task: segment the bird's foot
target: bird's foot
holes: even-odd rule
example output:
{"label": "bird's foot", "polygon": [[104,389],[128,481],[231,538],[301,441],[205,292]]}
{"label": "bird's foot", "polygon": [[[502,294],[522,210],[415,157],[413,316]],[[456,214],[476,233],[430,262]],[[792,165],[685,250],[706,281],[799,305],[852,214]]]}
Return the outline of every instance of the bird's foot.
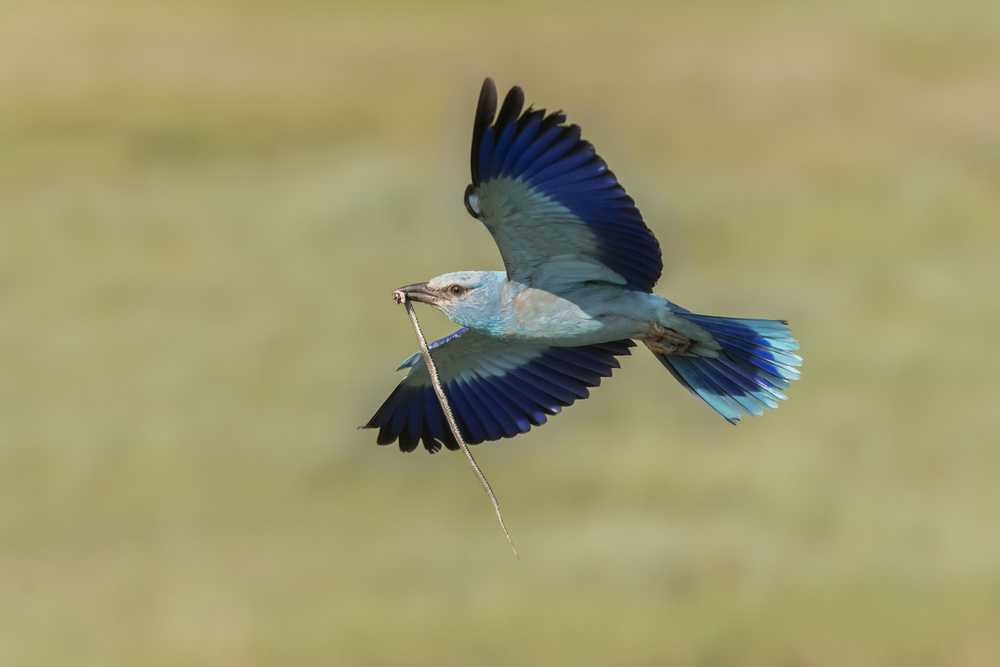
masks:
{"label": "bird's foot", "polygon": [[688,353],[695,343],[692,339],[672,329],[653,322],[652,327],[652,334],[648,337],[641,340],[652,352],[669,355],[683,355]]}

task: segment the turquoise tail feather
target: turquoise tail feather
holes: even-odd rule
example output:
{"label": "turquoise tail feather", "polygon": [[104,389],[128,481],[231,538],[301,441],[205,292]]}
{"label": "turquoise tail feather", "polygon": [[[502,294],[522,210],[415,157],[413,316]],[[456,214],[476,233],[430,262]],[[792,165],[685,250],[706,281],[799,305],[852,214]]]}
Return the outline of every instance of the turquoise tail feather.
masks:
{"label": "turquoise tail feather", "polygon": [[735,425],[743,414],[760,415],[767,409],[777,408],[779,400],[787,398],[781,390],[789,388],[789,382],[800,377],[798,369],[803,359],[792,351],[799,349],[799,343],[791,336],[786,322],[781,320],[716,317],[684,313],[684,317],[708,331],[722,348],[717,357],[653,352],[657,358],[681,384],[713,410]]}

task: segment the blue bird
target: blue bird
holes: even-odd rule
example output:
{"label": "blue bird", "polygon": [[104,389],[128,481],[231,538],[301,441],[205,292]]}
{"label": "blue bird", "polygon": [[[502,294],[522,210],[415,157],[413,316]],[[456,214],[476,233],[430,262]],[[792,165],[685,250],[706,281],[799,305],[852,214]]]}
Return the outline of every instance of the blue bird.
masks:
{"label": "blue bird", "polygon": [[[543,423],[566,406],[583,398],[619,365],[617,357],[629,354],[635,340],[641,341],[680,384],[732,424],[744,414],[761,415],[765,408],[775,408],[803,360],[784,320],[715,317],[695,314],[651,292],[663,269],[659,244],[622,186],[576,125],[566,125],[563,113],[524,108],[523,90],[513,86],[496,115],[497,91],[492,79],[485,79],[475,116],[471,158],[472,182],[465,191],[466,210],[486,226],[500,250],[506,271],[459,271],[400,288],[410,299],[439,309],[463,328],[429,346],[464,439],[469,445],[513,437]],[[422,357],[417,352],[397,368],[410,370],[364,428],[379,428],[377,443],[384,446],[398,440],[401,451],[413,451],[421,441],[428,452],[459,447],[447,424]]]}

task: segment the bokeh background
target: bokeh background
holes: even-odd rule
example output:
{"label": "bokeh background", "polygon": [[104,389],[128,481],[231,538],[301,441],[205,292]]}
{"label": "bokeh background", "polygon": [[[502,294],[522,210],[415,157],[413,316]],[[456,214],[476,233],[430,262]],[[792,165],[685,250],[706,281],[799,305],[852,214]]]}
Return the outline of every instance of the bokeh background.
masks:
{"label": "bokeh background", "polygon": [[[1000,430],[997,425],[1000,311],[1000,4],[983,0],[845,0],[841,2],[318,2],[8,0],[0,6],[0,663],[7,665],[1000,665]],[[500,500],[522,560],[514,560],[465,458],[453,453],[404,455],[359,430],[398,380],[392,369],[417,348],[406,316],[389,298],[393,288],[451,270],[501,268],[492,240],[462,207],[473,112],[481,80],[489,74],[505,89],[520,83],[535,106],[566,109],[624,182],[664,247],[667,269],[657,291],[701,313],[789,318],[806,358],[802,377],[779,410],[732,428],[693,399],[642,349],[594,395],[527,435],[474,449]],[[440,314],[421,309],[430,336],[453,330]]]}

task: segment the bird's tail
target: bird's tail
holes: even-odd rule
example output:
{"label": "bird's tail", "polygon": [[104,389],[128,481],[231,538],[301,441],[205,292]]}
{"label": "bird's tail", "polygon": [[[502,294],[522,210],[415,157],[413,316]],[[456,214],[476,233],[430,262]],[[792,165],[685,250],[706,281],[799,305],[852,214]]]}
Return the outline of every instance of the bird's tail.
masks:
{"label": "bird's tail", "polygon": [[780,389],[788,388],[790,380],[798,379],[802,358],[791,351],[799,349],[799,343],[792,337],[784,320],[728,318],[684,313],[683,317],[710,333],[721,349],[717,351],[706,349],[706,345],[695,345],[685,352],[679,349],[674,354],[656,351],[664,346],[651,345],[654,354],[679,382],[711,408],[732,423],[737,423],[743,413],[761,416],[765,408],[777,408],[777,401],[787,398]]}

